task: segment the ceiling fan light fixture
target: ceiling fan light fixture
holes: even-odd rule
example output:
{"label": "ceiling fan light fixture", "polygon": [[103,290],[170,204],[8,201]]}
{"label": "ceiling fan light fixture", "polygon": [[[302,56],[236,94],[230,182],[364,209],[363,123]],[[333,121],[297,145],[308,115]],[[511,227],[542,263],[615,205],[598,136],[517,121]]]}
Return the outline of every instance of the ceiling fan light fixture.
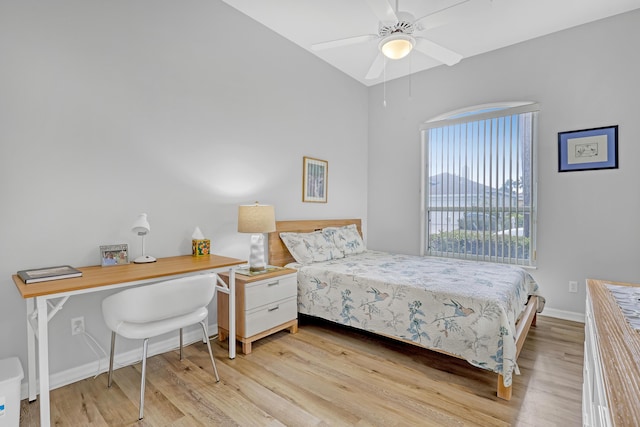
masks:
{"label": "ceiling fan light fixture", "polygon": [[395,33],[386,37],[380,42],[379,47],[380,51],[389,59],[399,59],[403,58],[409,54],[415,45],[415,39],[408,35],[400,33]]}

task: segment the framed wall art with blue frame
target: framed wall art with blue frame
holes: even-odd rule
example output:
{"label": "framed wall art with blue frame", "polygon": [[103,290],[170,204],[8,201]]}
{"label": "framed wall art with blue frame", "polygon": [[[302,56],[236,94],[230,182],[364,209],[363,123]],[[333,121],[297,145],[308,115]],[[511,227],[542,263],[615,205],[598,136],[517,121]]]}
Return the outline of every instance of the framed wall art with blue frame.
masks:
{"label": "framed wall art with blue frame", "polygon": [[602,169],[618,169],[618,125],[588,129],[563,132],[558,133],[559,167],[559,172],[580,171]]}

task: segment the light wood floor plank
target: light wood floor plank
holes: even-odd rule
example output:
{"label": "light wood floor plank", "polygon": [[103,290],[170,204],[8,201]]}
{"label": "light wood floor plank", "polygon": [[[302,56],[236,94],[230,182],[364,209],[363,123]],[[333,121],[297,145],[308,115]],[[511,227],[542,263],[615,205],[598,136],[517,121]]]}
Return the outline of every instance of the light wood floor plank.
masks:
{"label": "light wood floor plank", "polygon": [[[250,377],[255,381],[259,383],[274,394],[287,400],[293,405],[299,406],[300,402],[304,402],[304,409],[324,422],[318,425],[356,425],[359,419],[350,412],[334,406],[332,402],[328,400],[320,398],[310,390],[298,382],[296,378],[290,379],[284,378],[271,371],[261,368],[264,366],[256,362],[256,358],[247,358],[245,363],[223,362],[226,363],[234,363],[234,369],[242,376]],[[288,413],[284,413],[282,418],[284,424],[291,425],[308,425],[304,423],[298,424],[293,420],[289,419]],[[266,398],[259,396],[256,404],[261,405],[260,401]],[[281,411],[278,407],[277,411]]]}
{"label": "light wood floor plank", "polygon": [[[572,427],[581,425],[582,367],[584,333],[583,324],[539,316],[537,326],[532,328],[519,359],[520,375],[514,375],[513,400],[504,402],[495,395],[497,375],[475,368],[463,361],[406,344],[302,317],[298,334],[281,331],[254,343],[252,354],[238,354],[235,360],[227,359],[227,344],[211,340],[221,381],[216,384],[206,347],[200,342],[185,348],[185,359],[180,362],[177,350],[150,358],[148,363],[145,420],[137,422],[140,375],[140,364],[115,370],[113,388],[106,389],[106,373],[51,391],[52,424],[59,426],[311,426],[540,426]],[[21,402],[21,426],[39,427],[39,404]]]}
{"label": "light wood floor plank", "polygon": [[[249,374],[245,373],[240,366],[235,367],[234,361],[229,361],[230,365],[234,364],[233,368],[226,369],[223,365],[218,367],[224,374],[223,383],[229,387],[233,387],[245,400],[250,402],[265,413],[270,413],[276,419],[287,425],[306,426],[324,426],[323,420],[303,409],[288,397],[288,393],[281,393],[277,390],[280,386],[280,377],[272,375],[267,379],[263,376],[257,376],[256,372],[266,372],[255,365],[250,368]],[[210,364],[208,353],[197,350],[197,344],[185,349],[185,356],[195,363],[202,364]]]}
{"label": "light wood floor plank", "polygon": [[[376,387],[374,381],[365,384],[355,375],[355,371],[349,373],[343,369],[336,369],[330,358],[319,355],[311,358],[298,348],[295,353],[285,353],[286,350],[276,344],[274,353],[263,351],[260,355],[262,360],[271,370],[279,375],[297,381],[309,389],[318,397],[325,400],[331,401],[334,407],[350,411],[360,419],[369,422],[377,421],[385,425],[393,425],[394,420],[404,418],[409,422],[418,423],[423,419],[419,413],[404,410],[404,408],[393,401],[385,390]],[[374,415],[367,409],[371,406],[377,408],[374,419],[370,419]],[[367,405],[354,405],[353,402],[359,402],[367,400]],[[362,395],[362,389],[368,389],[368,394]],[[282,358],[282,354],[287,354],[288,357]]]}
{"label": "light wood floor plank", "polygon": [[[439,393],[441,384],[423,375],[408,364],[389,363],[389,359],[378,357],[376,366],[370,367],[372,354],[355,351],[345,351],[343,345],[336,345],[327,340],[320,341],[321,349],[314,347],[315,340],[308,336],[303,336],[296,348],[297,352],[309,352],[310,358],[318,359],[332,367],[334,371],[331,375],[342,378],[358,390],[369,389],[372,394],[380,397],[386,405],[405,414],[416,414],[423,423],[425,419],[433,421],[434,425],[444,425],[452,423],[455,419],[466,417],[467,421],[473,421],[479,425],[500,425],[500,421],[494,417],[460,409],[456,402],[463,398],[468,398],[463,390],[454,390],[446,396]],[[400,393],[388,389],[387,385],[390,380],[396,381],[396,385]],[[398,355],[389,353],[390,358]],[[421,349],[413,348],[418,351],[425,351]],[[306,346],[300,344],[304,340]]]}

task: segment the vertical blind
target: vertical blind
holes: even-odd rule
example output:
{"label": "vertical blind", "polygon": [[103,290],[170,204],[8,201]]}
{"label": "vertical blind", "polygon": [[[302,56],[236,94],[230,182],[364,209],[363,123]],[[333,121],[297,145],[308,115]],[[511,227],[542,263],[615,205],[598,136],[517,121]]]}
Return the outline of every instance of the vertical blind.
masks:
{"label": "vertical blind", "polygon": [[535,204],[533,138],[537,104],[512,107],[486,108],[455,115],[425,125],[422,129],[423,151],[422,195],[423,201],[423,254],[532,266],[535,260]]}

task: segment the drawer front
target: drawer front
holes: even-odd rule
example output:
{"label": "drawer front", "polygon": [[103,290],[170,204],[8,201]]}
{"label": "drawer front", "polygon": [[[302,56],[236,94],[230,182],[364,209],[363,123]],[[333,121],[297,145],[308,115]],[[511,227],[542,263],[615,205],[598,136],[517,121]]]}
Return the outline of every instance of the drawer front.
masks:
{"label": "drawer front", "polygon": [[290,297],[297,296],[297,282],[296,273],[288,276],[282,276],[247,284],[245,287],[245,310],[248,311],[261,306]]}
{"label": "drawer front", "polygon": [[262,332],[286,322],[297,318],[297,295],[283,300],[264,305],[246,313],[245,334],[247,338]]}

